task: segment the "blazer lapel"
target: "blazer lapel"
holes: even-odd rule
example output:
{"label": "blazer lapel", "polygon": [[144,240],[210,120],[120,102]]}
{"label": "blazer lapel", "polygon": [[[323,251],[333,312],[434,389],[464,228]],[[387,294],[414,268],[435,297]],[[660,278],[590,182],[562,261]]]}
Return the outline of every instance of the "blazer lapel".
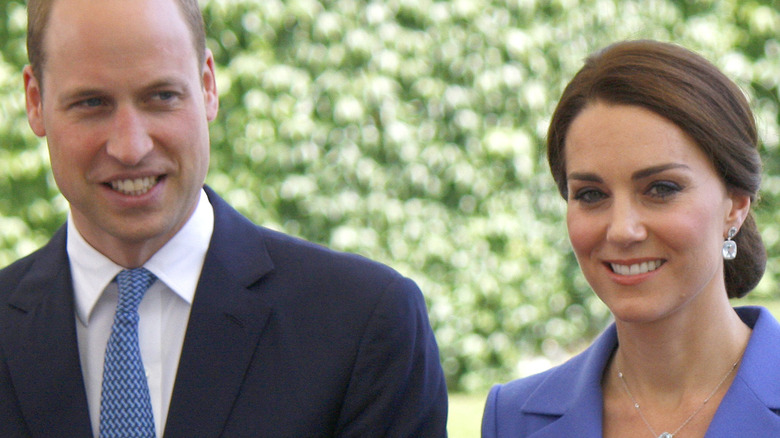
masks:
{"label": "blazer lapel", "polygon": [[210,190],[205,188],[216,214],[214,231],[195,296],[186,333],[165,430],[165,437],[218,436],[229,416],[232,405],[239,392],[243,378],[256,350],[260,335],[271,314],[271,308],[263,302],[261,294],[249,288],[273,268],[259,229],[232,209]]}
{"label": "blazer lapel", "polygon": [[9,308],[2,310],[8,313],[8,324],[0,330],[0,338],[7,356],[8,367],[25,421],[34,436],[49,436],[55,431],[60,436],[91,436],[91,429],[77,343],[72,283],[65,243],[66,227],[62,227],[54,236],[49,244],[40,251],[30,268],[8,300]]}
{"label": "blazer lapel", "polygon": [[780,351],[777,347],[780,343],[780,325],[766,309],[755,307],[736,308],[740,316],[748,325],[754,328],[736,377],[720,405],[705,437],[712,438],[742,436],[768,436],[769,431],[780,431],[780,372],[777,367],[780,362]]}
{"label": "blazer lapel", "polygon": [[525,416],[534,415],[540,419],[549,419],[550,423],[530,434],[528,438],[558,438],[562,437],[601,438],[603,412],[601,382],[603,370],[617,344],[617,337],[614,325],[612,325],[584,352],[561,366],[529,398],[522,409]]}
{"label": "blazer lapel", "polygon": [[[712,421],[705,436],[707,438],[746,437],[758,437],[775,436],[769,431],[780,431],[780,416],[771,410],[743,380],[736,378],[732,384],[726,396],[722,401],[715,416]],[[775,362],[772,367],[777,367]],[[777,385],[771,383],[772,387]]]}
{"label": "blazer lapel", "polygon": [[[600,383],[606,363],[618,343],[614,323],[584,352],[554,370],[528,398],[518,414],[519,420],[535,432],[528,434],[529,438],[591,437],[596,438],[602,435],[603,399]],[[766,309],[754,307],[736,308],[742,320],[754,329],[743,357],[742,363],[735,379],[721,403],[709,427],[706,438],[755,437],[773,436],[780,428],[780,372],[777,367],[780,362],[780,325]]]}
{"label": "blazer lapel", "polygon": [[602,408],[600,400],[595,403],[589,402],[586,404],[579,403],[570,405],[566,413],[557,420],[551,423],[547,426],[529,435],[529,438],[557,438],[566,437],[589,438],[601,438],[602,414],[601,416]]}

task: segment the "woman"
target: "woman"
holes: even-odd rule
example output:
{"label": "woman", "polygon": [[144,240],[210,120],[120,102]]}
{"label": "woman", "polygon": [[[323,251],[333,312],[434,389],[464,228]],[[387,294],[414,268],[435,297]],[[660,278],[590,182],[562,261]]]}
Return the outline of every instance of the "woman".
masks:
{"label": "woman", "polygon": [[491,389],[483,417],[483,437],[780,437],[780,326],[767,310],[758,307],[732,308],[728,298],[745,296],[758,282],[765,271],[766,253],[749,209],[758,192],[761,170],[754,119],[742,91],[705,59],[676,45],[651,41],[618,42],[589,58],[565,90],[553,116],[548,134],[548,159],[560,193],[567,202],[567,222],[570,240],[585,278],[616,320],[588,349],[559,367]]}

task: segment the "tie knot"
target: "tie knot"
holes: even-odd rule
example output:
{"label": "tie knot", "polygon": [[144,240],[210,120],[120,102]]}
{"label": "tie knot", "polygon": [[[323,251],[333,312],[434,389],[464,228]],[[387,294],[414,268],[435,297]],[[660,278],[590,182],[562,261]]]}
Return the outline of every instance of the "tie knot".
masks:
{"label": "tie knot", "polygon": [[156,279],[156,276],[144,267],[126,270],[122,270],[116,277],[119,289],[119,301],[117,311],[121,310],[135,312],[146,291]]}

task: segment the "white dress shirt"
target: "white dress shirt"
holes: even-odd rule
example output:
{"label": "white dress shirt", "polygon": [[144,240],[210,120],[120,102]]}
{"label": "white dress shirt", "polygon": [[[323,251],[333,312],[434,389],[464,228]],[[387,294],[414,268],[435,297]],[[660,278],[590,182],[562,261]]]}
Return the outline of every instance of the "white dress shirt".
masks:
{"label": "white dress shirt", "polygon": [[[157,436],[163,435],[180,355],[193,299],[213,230],[214,212],[205,192],[201,189],[201,195],[195,211],[183,228],[143,266],[158,278],[148,290],[139,306],[139,338],[141,354],[148,380]],[[70,214],[67,224],[67,246],[75,294],[76,321],[79,351],[91,421],[94,435],[98,438],[104,356],[118,300],[118,285],[112,280],[123,269],[88,244],[75,228]]]}

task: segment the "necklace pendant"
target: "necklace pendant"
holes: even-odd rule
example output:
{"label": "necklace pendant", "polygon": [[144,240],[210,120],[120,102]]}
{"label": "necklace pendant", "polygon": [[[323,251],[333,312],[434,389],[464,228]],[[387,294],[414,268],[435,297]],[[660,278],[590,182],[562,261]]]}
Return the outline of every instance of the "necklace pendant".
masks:
{"label": "necklace pendant", "polygon": [[659,438],[673,438],[674,435],[671,433],[668,432],[664,432],[657,437]]}

